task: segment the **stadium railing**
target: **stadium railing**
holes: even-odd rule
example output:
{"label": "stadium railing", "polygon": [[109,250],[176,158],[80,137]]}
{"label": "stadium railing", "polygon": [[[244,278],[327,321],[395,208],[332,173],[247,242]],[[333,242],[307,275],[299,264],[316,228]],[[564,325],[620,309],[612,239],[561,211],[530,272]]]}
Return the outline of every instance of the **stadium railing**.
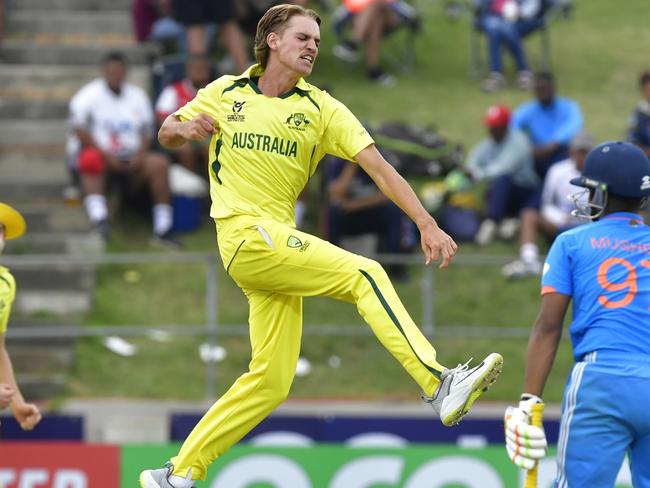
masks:
{"label": "stadium railing", "polygon": [[[145,336],[161,331],[174,336],[203,336],[210,347],[216,346],[218,336],[248,335],[248,324],[227,324],[219,322],[219,274],[218,267],[223,266],[217,253],[187,253],[169,254],[147,253],[117,253],[100,255],[30,254],[3,256],[2,264],[14,269],[45,269],[49,267],[142,264],[205,264],[205,323],[201,325],[174,323],[150,325],[127,324],[82,326],[76,325],[37,325],[26,327],[10,327],[6,333],[9,338],[108,337],[116,335],[124,337]],[[381,254],[372,257],[383,264],[398,264],[423,266],[420,283],[421,303],[420,325],[426,336],[487,338],[522,339],[528,337],[528,328],[502,327],[494,325],[440,325],[436,324],[434,295],[435,291],[434,266],[424,266],[421,255]],[[304,330],[304,335],[327,336],[363,336],[373,334],[369,327],[346,327],[339,324],[310,324]],[[454,266],[499,266],[513,260],[516,256],[500,255],[461,255],[454,258]],[[214,398],[215,361],[206,361],[206,398]]]}

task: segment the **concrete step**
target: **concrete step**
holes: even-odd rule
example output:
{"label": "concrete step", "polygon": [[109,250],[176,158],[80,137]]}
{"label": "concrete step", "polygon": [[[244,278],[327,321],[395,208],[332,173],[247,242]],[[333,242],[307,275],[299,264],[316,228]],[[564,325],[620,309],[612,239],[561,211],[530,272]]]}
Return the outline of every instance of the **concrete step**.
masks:
{"label": "concrete step", "polygon": [[18,119],[0,119],[0,145],[14,143],[18,141],[23,144],[46,144],[65,143],[68,131],[66,120],[49,120],[45,121]]}
{"label": "concrete step", "polygon": [[11,43],[29,42],[39,46],[76,47],[107,45],[111,50],[120,49],[129,49],[140,46],[129,34],[116,33],[92,32],[47,32],[15,32],[7,35],[6,40]]}
{"label": "concrete step", "polygon": [[20,0],[11,3],[10,11],[31,10],[36,10],[53,11],[62,10],[66,11],[87,10],[116,11],[115,10],[128,12],[131,6],[132,0]]}
{"label": "concrete step", "polygon": [[62,373],[36,374],[24,374],[18,371],[16,375],[17,382],[25,399],[31,402],[49,400],[65,392],[66,384],[66,375]]}
{"label": "concrete step", "polygon": [[11,199],[5,199],[9,204],[13,204],[23,215],[26,221],[29,233],[61,233],[63,234],[72,232],[80,233],[89,231],[90,226],[87,217],[81,207],[69,207],[62,204],[53,204],[51,203],[34,205],[24,204],[15,204]]}
{"label": "concrete step", "polygon": [[3,200],[11,200],[12,202],[27,203],[45,203],[49,202],[57,204],[63,202],[63,195],[68,183],[63,181],[51,182],[22,182],[20,185],[13,182],[5,182],[0,178],[0,194]]}
{"label": "concrete step", "polygon": [[86,292],[89,288],[94,286],[95,279],[94,274],[94,266],[86,265],[57,264],[53,262],[53,266],[49,266],[37,268],[31,267],[24,267],[21,265],[14,265],[11,267],[12,273],[19,284],[21,293],[28,291],[75,291]]}
{"label": "concrete step", "polygon": [[64,190],[70,181],[64,156],[55,154],[45,155],[34,155],[14,153],[8,153],[0,155],[0,194],[4,201],[9,201],[16,204],[46,202],[60,204]]}
{"label": "concrete step", "polygon": [[121,34],[133,37],[133,27],[129,9],[110,11],[84,10],[58,10],[31,10],[22,9],[18,10],[9,10],[6,31],[9,37],[16,33],[32,32],[49,33],[106,33]]}
{"label": "concrete step", "polygon": [[[37,120],[65,119],[68,115],[68,96],[63,100],[40,100],[36,102],[29,100],[20,99],[19,96],[14,95],[4,96],[1,92],[0,94],[0,118],[11,119],[39,119]],[[5,90],[0,89],[0,92]]]}
{"label": "concrete step", "polygon": [[7,333],[6,340],[8,347],[21,347],[27,345],[38,347],[52,347],[61,348],[73,345],[77,339],[75,337],[63,336],[58,337],[36,338],[32,337],[28,338],[18,338],[13,336],[13,332],[28,329],[31,327],[42,327],[46,326],[57,327],[69,327],[78,325],[79,319],[73,316],[68,317],[64,316],[60,316],[55,318],[45,318],[42,316],[24,315],[18,310],[12,310],[12,313]]}
{"label": "concrete step", "polygon": [[72,290],[68,291],[64,290],[59,291],[45,290],[21,290],[21,293],[17,295],[14,307],[14,309],[22,313],[29,314],[36,314],[43,313],[56,315],[77,314],[84,314],[89,312],[92,307],[92,300],[90,296],[90,291],[85,292]]}
{"label": "concrete step", "polygon": [[3,65],[3,69],[10,69],[11,64],[69,64],[98,66],[106,54],[118,48],[123,51],[129,63],[133,65],[145,65],[157,52],[153,45],[137,45],[133,44],[117,45],[99,37],[95,39],[84,39],[73,36],[69,38],[62,37],[58,39],[46,37],[35,42],[31,40],[11,39],[4,40],[0,48],[0,59],[9,64]]}
{"label": "concrete step", "polygon": [[69,254],[74,255],[97,254],[102,254],[105,249],[105,243],[97,233],[91,232],[59,233],[36,233],[30,231],[18,240],[12,241],[7,243],[7,250],[11,255],[30,254]]}
{"label": "concrete step", "polygon": [[5,181],[9,183],[16,184],[31,182],[41,182],[45,183],[53,181],[57,183],[68,181],[68,171],[65,161],[59,157],[26,158],[19,155],[0,156],[0,173],[2,177],[0,184]]}
{"label": "concrete step", "polygon": [[[0,71],[0,99],[19,98],[36,101],[43,100],[67,101],[79,88],[88,82],[100,76],[100,69],[99,62],[88,66],[70,64],[64,65],[42,64],[29,64],[25,65],[13,64],[5,64]],[[128,81],[148,90],[151,84],[149,68],[145,65],[134,65],[129,67],[128,76]]]}
{"label": "concrete step", "polygon": [[12,140],[4,143],[0,142],[0,153],[2,157],[11,156],[38,159],[45,157],[57,157],[64,161],[66,156],[65,145],[65,140],[58,141],[54,143],[42,143],[38,142],[26,143],[19,140]]}
{"label": "concrete step", "polygon": [[74,358],[73,349],[69,346],[33,345],[25,341],[21,344],[8,344],[7,349],[10,355],[14,369],[24,374],[39,374],[50,373],[54,371],[65,371],[71,366]]}

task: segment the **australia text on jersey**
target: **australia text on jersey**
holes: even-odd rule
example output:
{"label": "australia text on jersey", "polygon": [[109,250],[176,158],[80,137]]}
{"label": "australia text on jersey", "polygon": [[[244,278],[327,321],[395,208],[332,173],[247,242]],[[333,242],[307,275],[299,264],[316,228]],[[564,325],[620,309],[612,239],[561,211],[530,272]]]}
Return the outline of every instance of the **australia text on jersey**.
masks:
{"label": "australia text on jersey", "polygon": [[297,153],[297,142],[277,137],[257,133],[245,132],[237,132],[233,134],[231,147],[234,149],[243,149],[265,151],[291,157],[296,157]]}

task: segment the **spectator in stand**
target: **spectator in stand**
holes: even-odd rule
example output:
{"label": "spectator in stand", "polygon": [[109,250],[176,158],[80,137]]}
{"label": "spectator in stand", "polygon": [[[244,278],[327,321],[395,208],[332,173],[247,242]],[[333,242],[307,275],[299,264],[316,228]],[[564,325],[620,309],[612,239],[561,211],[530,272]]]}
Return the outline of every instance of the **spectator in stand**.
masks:
{"label": "spectator in stand", "polygon": [[174,17],[186,27],[188,52],[191,55],[196,54],[207,55],[207,24],[216,23],[219,35],[233,61],[235,70],[239,73],[244,71],[250,64],[246,41],[241,30],[234,17],[234,6],[232,0],[173,0]]}
{"label": "spectator in stand", "polygon": [[72,134],[68,142],[68,151],[76,157],[86,211],[95,228],[104,238],[108,236],[108,210],[106,196],[108,182],[117,184],[121,188],[123,198],[130,204],[142,204],[143,187],[148,188],[153,204],[153,230],[152,243],[168,247],[180,247],[171,234],[173,216],[168,178],[169,160],[163,153],[152,150],[154,131],[154,116],[150,101],[143,90],[125,81],[127,70],[125,58],[122,53],[114,52],[106,56],[102,64],[103,76],[88,83],[77,92],[70,101],[70,123]]}
{"label": "spectator in stand", "polygon": [[507,217],[518,217],[523,210],[531,208],[538,208],[541,188],[540,180],[533,168],[532,148],[526,135],[520,131],[509,127],[510,109],[503,105],[496,105],[488,108],[483,120],[490,136],[480,142],[469,154],[466,168],[473,181],[489,181],[486,218],[481,224],[475,238],[476,244],[485,245],[493,241],[498,231],[504,239],[514,235]]}
{"label": "spectator in stand", "polygon": [[523,38],[537,29],[543,24],[542,11],[542,0],[478,0],[477,11],[477,26],[486,34],[490,67],[490,73],[482,85],[483,91],[492,92],[502,89],[505,85],[505,78],[503,74],[502,53],[502,47],[508,48],[512,54],[517,70],[517,84],[520,89],[525,90],[531,89],[533,84],[533,75],[529,68],[523,47]]}
{"label": "spectator in stand", "polygon": [[520,241],[521,243],[519,259],[505,265],[502,270],[504,277],[511,279],[517,279],[541,274],[542,268],[542,263],[540,259],[537,238],[540,233],[551,241],[560,233],[586,222],[572,215],[572,211],[576,208],[572,196],[586,204],[587,197],[582,188],[569,183],[573,178],[577,178],[581,175],[586,156],[595,145],[593,137],[585,132],[581,132],[572,139],[570,146],[570,157],[553,165],[549,170],[545,179],[541,199],[541,209],[538,211],[532,208],[524,209],[521,215]]}
{"label": "spectator in stand", "polygon": [[[155,105],[156,116],[159,126],[171,114],[178,110],[195,97],[198,90],[206,86],[212,80],[212,70],[207,56],[195,55],[188,58],[186,65],[186,74],[185,78],[166,87],[161,93]],[[195,144],[186,144],[172,151],[172,156],[185,168],[207,179],[207,166],[209,143],[197,143]]]}
{"label": "spectator in stand", "polygon": [[170,51],[177,51],[181,53],[186,53],[187,49],[186,40],[187,35],[184,26],[178,22],[173,18],[173,14],[171,0],[133,0],[132,7],[132,16],[135,36],[138,42],[154,41],[165,45],[170,42],[173,45]]}
{"label": "spectator in stand", "polygon": [[392,75],[385,72],[380,66],[381,41],[385,32],[399,25],[400,20],[396,13],[391,9],[391,4],[396,3],[396,0],[343,0],[343,5],[352,15],[352,33],[350,38],[335,46],[333,52],[336,57],[347,62],[357,62],[360,58],[361,45],[365,43],[365,60],[368,78],[373,81],[383,86],[390,87],[396,85],[396,78]]}
{"label": "spectator in stand", "polygon": [[567,158],[569,142],[581,131],[583,124],[583,118],[578,104],[572,100],[556,96],[556,84],[554,75],[549,72],[537,72],[534,78],[534,87],[536,99],[525,103],[517,108],[513,116],[512,127],[521,130],[527,134],[533,145],[535,168],[542,181],[552,164]]}
{"label": "spectator in stand", "polygon": [[[329,200],[327,211],[327,238],[332,244],[339,245],[343,236],[371,234],[378,236],[378,252],[397,254],[411,251],[415,243],[414,230],[401,210],[383,194],[368,175],[357,165],[340,158],[331,157],[328,161],[326,168],[327,192]],[[387,266],[388,271],[394,279],[406,279],[406,269],[402,266]]]}
{"label": "spectator in stand", "polygon": [[[15,379],[12,363],[5,346],[5,337],[8,321],[15,295],[16,284],[13,276],[8,269],[0,266],[0,410],[10,407],[13,415],[23,430],[31,430],[41,421],[41,414],[37,406],[30,403],[26,403]],[[18,238],[25,232],[26,224],[21,214],[8,205],[0,202],[0,255],[7,240]]]}
{"label": "spectator in stand", "polygon": [[254,38],[256,31],[258,22],[269,8],[281,4],[292,4],[301,6],[307,8],[310,0],[240,0],[235,3],[235,12],[239,25],[246,34]]}
{"label": "spectator in stand", "polygon": [[628,133],[628,140],[639,147],[650,157],[650,71],[646,71],[641,74],[639,82],[642,99],[638,103],[631,117],[630,126]]}

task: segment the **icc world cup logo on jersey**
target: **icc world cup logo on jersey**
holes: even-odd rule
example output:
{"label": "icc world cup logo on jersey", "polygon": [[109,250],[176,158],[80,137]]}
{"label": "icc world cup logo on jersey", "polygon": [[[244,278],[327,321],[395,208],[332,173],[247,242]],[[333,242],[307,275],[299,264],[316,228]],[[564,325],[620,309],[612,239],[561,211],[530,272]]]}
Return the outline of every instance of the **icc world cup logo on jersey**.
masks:
{"label": "icc world cup logo on jersey", "polygon": [[227,115],[227,120],[230,122],[241,122],[245,121],[245,115],[241,113],[241,112],[244,107],[245,101],[241,102],[235,101],[232,107],[232,114]]}
{"label": "icc world cup logo on jersey", "polygon": [[303,113],[294,113],[289,115],[285,122],[289,129],[304,131],[306,126],[310,123],[306,118]]}

